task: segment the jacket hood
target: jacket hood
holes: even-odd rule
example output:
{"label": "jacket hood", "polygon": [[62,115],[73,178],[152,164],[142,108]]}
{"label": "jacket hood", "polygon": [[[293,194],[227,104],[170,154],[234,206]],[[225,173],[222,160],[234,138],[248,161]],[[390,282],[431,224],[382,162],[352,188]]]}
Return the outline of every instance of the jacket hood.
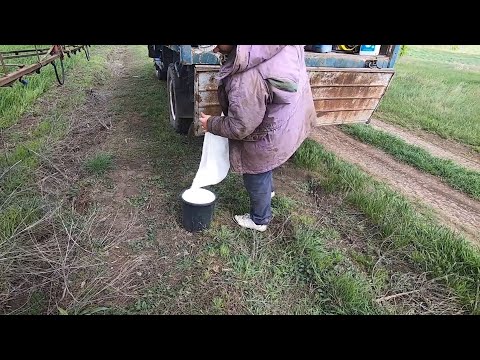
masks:
{"label": "jacket hood", "polygon": [[223,64],[217,77],[218,79],[222,79],[227,76],[248,70],[270,59],[279,53],[286,45],[236,45],[236,46],[229,55],[227,61]]}

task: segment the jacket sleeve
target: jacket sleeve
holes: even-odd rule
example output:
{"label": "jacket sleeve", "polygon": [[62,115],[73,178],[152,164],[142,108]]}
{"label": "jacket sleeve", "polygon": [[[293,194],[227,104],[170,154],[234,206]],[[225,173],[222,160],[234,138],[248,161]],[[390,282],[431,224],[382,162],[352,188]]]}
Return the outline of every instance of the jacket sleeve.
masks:
{"label": "jacket sleeve", "polygon": [[257,71],[247,71],[237,75],[231,80],[230,88],[228,92],[228,116],[214,116],[210,117],[207,123],[208,131],[216,135],[235,140],[241,140],[253,133],[256,128],[262,123],[266,112],[266,108],[269,97],[269,92],[266,83]]}

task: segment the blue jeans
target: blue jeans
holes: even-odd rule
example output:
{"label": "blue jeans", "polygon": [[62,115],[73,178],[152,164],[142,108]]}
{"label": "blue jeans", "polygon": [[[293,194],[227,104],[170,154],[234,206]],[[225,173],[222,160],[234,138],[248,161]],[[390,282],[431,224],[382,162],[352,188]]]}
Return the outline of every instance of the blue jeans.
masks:
{"label": "blue jeans", "polygon": [[250,216],[254,223],[258,225],[265,225],[269,223],[272,217],[271,204],[271,193],[273,190],[273,184],[272,171],[259,174],[243,174],[244,184],[249,195],[250,199]]}

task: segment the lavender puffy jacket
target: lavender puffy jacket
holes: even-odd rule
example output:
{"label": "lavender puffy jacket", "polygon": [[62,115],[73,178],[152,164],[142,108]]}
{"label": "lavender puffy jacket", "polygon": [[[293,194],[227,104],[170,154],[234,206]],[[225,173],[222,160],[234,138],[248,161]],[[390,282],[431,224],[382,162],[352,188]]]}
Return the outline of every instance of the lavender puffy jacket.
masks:
{"label": "lavender puffy jacket", "polygon": [[312,125],[316,118],[315,110],[304,58],[304,47],[300,45],[237,45],[221,68],[218,76],[220,80],[218,92],[219,101],[225,116],[212,116],[208,122],[208,131],[229,139],[230,160],[233,172],[252,174],[262,173],[273,169],[281,165],[289,159],[309,134]]}

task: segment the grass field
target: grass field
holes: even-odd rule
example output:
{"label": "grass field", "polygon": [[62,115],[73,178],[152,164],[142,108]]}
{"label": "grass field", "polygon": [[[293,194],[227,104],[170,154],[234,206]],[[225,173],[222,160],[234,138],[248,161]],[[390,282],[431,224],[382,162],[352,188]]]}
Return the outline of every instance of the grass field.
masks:
{"label": "grass field", "polygon": [[395,66],[396,74],[387,92],[375,114],[380,119],[412,129],[421,129],[437,134],[442,137],[452,139],[471,146],[476,150],[480,152],[480,100],[480,46],[461,46],[456,52],[447,46],[440,47],[408,46],[406,55],[399,58]]}
{"label": "grass field", "polygon": [[297,164],[326,175],[320,185],[328,191],[346,191],[347,201],[359,209],[377,225],[385,238],[389,239],[392,243],[391,250],[400,252],[414,265],[435,276],[443,278],[471,310],[474,314],[480,311],[478,307],[480,278],[480,254],[477,248],[472,248],[462,237],[439,225],[413,208],[405,198],[369,177],[354,166],[337,159],[334,155],[325,151],[321,145],[312,141],[308,140],[297,153],[295,159]]}

